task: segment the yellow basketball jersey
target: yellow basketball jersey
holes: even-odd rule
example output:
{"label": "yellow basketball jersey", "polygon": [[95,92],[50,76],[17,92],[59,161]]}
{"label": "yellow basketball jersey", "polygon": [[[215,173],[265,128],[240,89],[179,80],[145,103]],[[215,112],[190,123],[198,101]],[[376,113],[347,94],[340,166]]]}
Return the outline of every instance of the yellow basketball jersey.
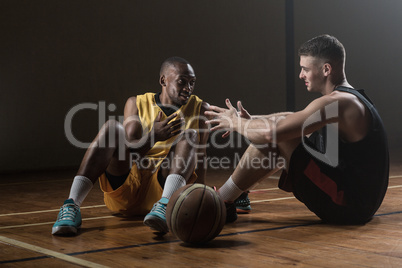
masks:
{"label": "yellow basketball jersey", "polygon": [[[136,104],[137,104],[139,118],[143,128],[143,134],[150,132],[152,130],[153,124],[160,111],[162,111],[162,116],[161,121],[167,118],[166,114],[162,110],[156,103],[155,98],[155,93],[145,93],[145,94],[137,96]],[[185,124],[181,129],[193,129],[197,131],[199,140],[199,119],[202,100],[198,97],[194,95],[191,95],[187,103],[181,107],[176,111],[177,115],[173,120],[181,117],[185,119]],[[158,167],[162,161],[168,154],[173,143],[177,139],[177,134],[169,139],[164,141],[152,142],[153,146],[148,152],[146,156]]]}

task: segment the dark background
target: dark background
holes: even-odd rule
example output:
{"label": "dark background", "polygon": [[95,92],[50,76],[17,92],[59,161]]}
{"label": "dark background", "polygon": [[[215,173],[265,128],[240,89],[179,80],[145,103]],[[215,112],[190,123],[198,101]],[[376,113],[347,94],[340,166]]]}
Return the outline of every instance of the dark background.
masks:
{"label": "dark background", "polygon": [[[85,151],[69,143],[64,130],[65,118],[70,109],[81,103],[116,105],[117,109],[103,114],[105,118],[122,116],[125,102],[128,97],[150,91],[155,92],[161,90],[158,82],[160,65],[164,59],[173,55],[184,57],[192,63],[197,76],[196,94],[209,103],[223,106],[226,96],[233,101],[241,100],[251,114],[265,114],[287,110],[287,100],[294,97],[296,111],[304,108],[316,95],[307,93],[304,84],[298,79],[299,61],[296,51],[301,44],[314,36],[325,33],[335,35],[344,45],[347,52],[346,71],[348,80],[355,88],[365,88],[381,114],[388,133],[392,160],[397,156],[402,147],[400,139],[402,113],[398,107],[401,99],[402,41],[402,0],[337,0],[296,0],[293,7],[294,31],[286,31],[286,0],[260,1],[255,0],[137,1],[51,1],[0,1],[0,173],[8,172],[76,167],[80,162]],[[99,110],[86,109],[77,113],[72,120],[72,131],[77,140],[89,143],[100,129]],[[287,61],[286,41],[290,34],[294,39],[294,93],[286,94]],[[210,154],[225,155],[225,151],[211,149]]]}

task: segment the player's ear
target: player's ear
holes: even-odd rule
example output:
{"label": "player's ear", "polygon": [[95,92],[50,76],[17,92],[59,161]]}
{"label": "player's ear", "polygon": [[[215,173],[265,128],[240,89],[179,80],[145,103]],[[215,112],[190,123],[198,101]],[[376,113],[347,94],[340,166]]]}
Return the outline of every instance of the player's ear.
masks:
{"label": "player's ear", "polygon": [[166,85],[166,79],[165,75],[161,75],[163,76],[160,76],[159,82],[162,87],[165,87]]}
{"label": "player's ear", "polygon": [[327,75],[331,74],[332,70],[332,66],[328,63],[325,63],[323,67],[323,72],[324,76],[329,76]]}

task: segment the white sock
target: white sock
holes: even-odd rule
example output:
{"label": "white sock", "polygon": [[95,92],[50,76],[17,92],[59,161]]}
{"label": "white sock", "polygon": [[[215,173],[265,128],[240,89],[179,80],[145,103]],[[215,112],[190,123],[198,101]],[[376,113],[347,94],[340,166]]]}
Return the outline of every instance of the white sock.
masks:
{"label": "white sock", "polygon": [[170,174],[166,179],[162,196],[163,197],[170,199],[170,198],[173,194],[176,191],[180,188],[186,185],[186,181],[184,177],[178,174]]}
{"label": "white sock", "polygon": [[238,188],[238,187],[234,182],[232,178],[232,176],[230,176],[230,177],[218,191],[219,194],[224,201],[232,202],[238,198],[244,191]]}
{"label": "white sock", "polygon": [[74,179],[70,190],[69,199],[73,199],[75,204],[79,206],[81,206],[82,203],[92,188],[93,184],[91,180],[84,176],[77,175]]}

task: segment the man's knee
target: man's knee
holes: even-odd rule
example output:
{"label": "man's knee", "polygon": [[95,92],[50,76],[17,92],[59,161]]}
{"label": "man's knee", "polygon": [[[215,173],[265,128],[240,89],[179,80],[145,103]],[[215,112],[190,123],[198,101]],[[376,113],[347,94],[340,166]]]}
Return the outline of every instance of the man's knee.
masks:
{"label": "man's knee", "polygon": [[119,130],[123,127],[121,123],[114,119],[109,119],[109,120],[105,122],[104,126],[106,129],[113,130]]}
{"label": "man's knee", "polygon": [[118,143],[123,142],[124,145],[124,142],[125,134],[123,125],[119,122],[115,120],[111,119],[111,120],[106,121],[99,133],[99,140],[104,144],[102,145],[106,145],[110,147],[115,147]]}
{"label": "man's knee", "polygon": [[107,128],[110,132],[110,133],[114,133],[113,132],[120,135],[125,134],[125,132],[124,128],[122,124],[116,120],[112,119],[109,119],[105,124]]}
{"label": "man's knee", "polygon": [[277,147],[279,151],[280,156],[284,157],[288,164],[295,149],[300,145],[301,141],[301,139],[299,138],[295,138],[297,139],[294,139],[282,142],[277,144]]}

